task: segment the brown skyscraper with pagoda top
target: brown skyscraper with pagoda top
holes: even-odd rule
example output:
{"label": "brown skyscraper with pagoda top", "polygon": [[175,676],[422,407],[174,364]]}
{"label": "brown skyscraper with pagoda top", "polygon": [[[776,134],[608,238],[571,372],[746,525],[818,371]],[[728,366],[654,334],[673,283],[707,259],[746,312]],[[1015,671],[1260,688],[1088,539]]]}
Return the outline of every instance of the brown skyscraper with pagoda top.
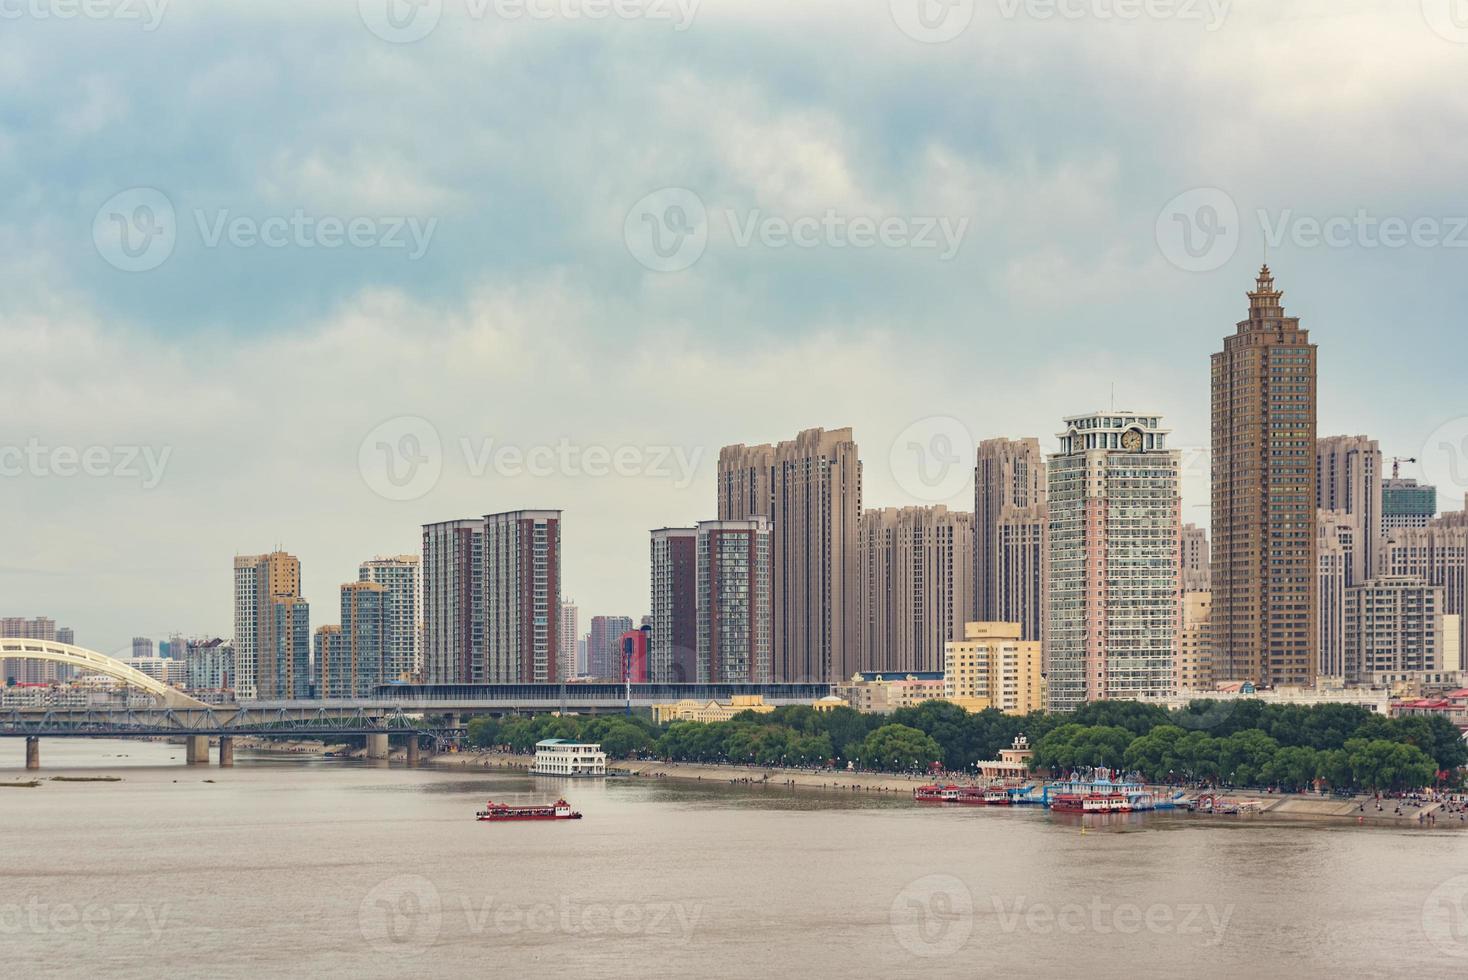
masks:
{"label": "brown skyscraper with pagoda top", "polygon": [[1214,671],[1216,680],[1240,680],[1268,686],[1313,684],[1318,664],[1316,534],[1317,351],[1297,318],[1286,316],[1269,267],[1263,266],[1250,297],[1249,315],[1212,358],[1212,560]]}

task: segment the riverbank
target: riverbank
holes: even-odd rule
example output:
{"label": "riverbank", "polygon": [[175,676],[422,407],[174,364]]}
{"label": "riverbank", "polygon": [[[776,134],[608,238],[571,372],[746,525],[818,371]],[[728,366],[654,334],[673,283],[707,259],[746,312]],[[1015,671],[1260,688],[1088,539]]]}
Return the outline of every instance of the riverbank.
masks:
{"label": "riverbank", "polygon": [[[681,781],[844,794],[857,793],[910,797],[914,788],[932,781],[932,777],[895,774],[820,771],[676,762],[626,760],[610,764],[609,768],[638,779],[672,779]],[[1257,802],[1259,815],[1306,820],[1350,821],[1362,825],[1391,826],[1427,826],[1468,829],[1468,813],[1451,811],[1442,803],[1424,803],[1417,807],[1404,801],[1380,800],[1367,796],[1344,798],[1299,794],[1272,794],[1247,791],[1224,791],[1229,800]],[[531,756],[488,752],[467,752],[436,755],[424,761],[436,767],[527,772],[533,760]],[[1176,788],[1157,788],[1172,794]]]}

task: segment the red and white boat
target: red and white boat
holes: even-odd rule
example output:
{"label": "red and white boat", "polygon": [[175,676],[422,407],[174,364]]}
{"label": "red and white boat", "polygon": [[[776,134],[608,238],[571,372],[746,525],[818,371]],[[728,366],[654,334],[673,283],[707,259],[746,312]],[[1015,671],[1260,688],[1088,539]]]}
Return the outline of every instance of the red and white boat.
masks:
{"label": "red and white boat", "polygon": [[571,809],[570,805],[563,799],[558,799],[555,804],[521,806],[487,801],[484,809],[476,813],[476,820],[481,821],[559,820],[568,819],[582,819],[582,813]]}
{"label": "red and white boat", "polygon": [[914,791],[914,799],[919,802],[954,803],[963,802],[965,788],[954,784],[931,784],[917,787]]}
{"label": "red and white boat", "polygon": [[1050,807],[1055,812],[1073,812],[1089,814],[1121,812],[1130,812],[1131,806],[1126,796],[1119,793],[1076,794],[1062,793],[1051,798]]}

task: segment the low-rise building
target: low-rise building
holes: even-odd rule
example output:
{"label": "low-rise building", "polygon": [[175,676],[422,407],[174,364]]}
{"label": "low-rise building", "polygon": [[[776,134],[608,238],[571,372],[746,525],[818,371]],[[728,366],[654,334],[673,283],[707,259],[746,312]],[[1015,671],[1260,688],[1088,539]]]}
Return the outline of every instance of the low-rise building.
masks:
{"label": "low-rise building", "polygon": [[1217,684],[1217,689],[1210,691],[1182,691],[1164,696],[1139,699],[1146,703],[1160,705],[1170,710],[1186,707],[1193,700],[1231,701],[1238,700],[1258,700],[1268,704],[1300,705],[1305,707],[1327,704],[1345,704],[1361,706],[1381,715],[1388,715],[1391,700],[1390,692],[1384,689],[1322,685],[1315,687],[1282,686],[1268,689],[1258,689],[1250,682],[1229,682]]}
{"label": "low-rise building", "polygon": [[735,695],[727,702],[686,699],[669,703],[653,704],[652,709],[653,722],[660,725],[675,721],[689,721],[703,723],[726,722],[742,712],[749,711],[759,714],[766,714],[774,711],[774,706],[766,704],[762,695]]}
{"label": "low-rise building", "polygon": [[1442,697],[1410,699],[1393,702],[1390,709],[1392,716],[1397,717],[1428,716],[1438,715],[1446,718],[1461,729],[1468,733],[1468,687],[1447,692]]}
{"label": "low-rise building", "polygon": [[869,672],[856,672],[848,683],[835,686],[835,694],[843,699],[853,708],[864,713],[887,714],[905,707],[914,707],[928,700],[942,700],[945,696],[944,674],[940,672]]}

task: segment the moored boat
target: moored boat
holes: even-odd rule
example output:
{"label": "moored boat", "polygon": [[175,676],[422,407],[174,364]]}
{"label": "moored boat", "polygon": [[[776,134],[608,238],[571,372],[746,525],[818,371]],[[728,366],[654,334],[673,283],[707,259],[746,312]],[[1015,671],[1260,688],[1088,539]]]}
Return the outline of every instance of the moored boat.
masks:
{"label": "moored boat", "polygon": [[487,801],[484,809],[477,812],[475,818],[479,821],[553,820],[574,819],[582,819],[582,814],[578,811],[574,811],[564,799],[559,799],[553,804],[529,805],[514,805]]}

